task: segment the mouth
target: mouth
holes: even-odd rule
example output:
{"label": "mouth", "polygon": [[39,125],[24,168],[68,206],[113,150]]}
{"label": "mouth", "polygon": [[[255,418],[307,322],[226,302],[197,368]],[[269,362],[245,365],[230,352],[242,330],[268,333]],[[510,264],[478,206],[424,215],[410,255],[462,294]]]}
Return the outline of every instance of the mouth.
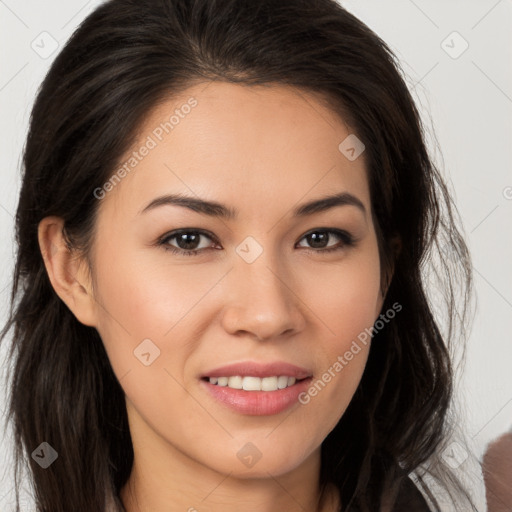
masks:
{"label": "mouth", "polygon": [[310,377],[299,379],[293,376],[284,375],[263,377],[234,375],[236,376],[203,377],[202,380],[218,387],[226,387],[231,389],[249,391],[257,391],[272,392],[288,388],[307,379],[310,379]]}
{"label": "mouth", "polygon": [[207,371],[200,378],[200,382],[203,389],[214,402],[240,414],[262,416],[278,414],[297,404],[300,394],[306,391],[313,378],[312,372],[305,368],[283,362],[259,363],[249,361],[229,365]]}

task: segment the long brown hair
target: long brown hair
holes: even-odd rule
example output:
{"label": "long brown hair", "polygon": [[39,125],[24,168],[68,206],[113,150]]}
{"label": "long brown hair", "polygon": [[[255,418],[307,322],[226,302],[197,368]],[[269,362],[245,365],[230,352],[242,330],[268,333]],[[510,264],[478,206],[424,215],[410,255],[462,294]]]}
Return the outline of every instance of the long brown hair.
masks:
{"label": "long brown hair", "polygon": [[[8,418],[13,422],[16,453],[15,482],[18,487],[19,469],[26,455],[39,512],[97,512],[117,496],[131,473],[133,454],[123,391],[113,372],[97,330],[81,324],[54,292],[44,266],[37,238],[38,223],[49,214],[63,217],[69,244],[87,256],[92,241],[98,204],[94,191],[109,179],[148,112],[160,101],[184,90],[195,81],[216,80],[247,84],[282,84],[321,94],[364,143],[372,205],[385,281],[392,261],[395,269],[382,311],[399,302],[404,310],[375,335],[362,380],[346,412],[322,445],[321,484],[336,484],[346,511],[379,511],[383,493],[425,462],[436,460],[449,431],[448,413],[452,396],[453,372],[449,348],[455,339],[456,326],[464,324],[471,284],[471,265],[447,186],[427,151],[424,128],[395,55],[373,31],[333,0],[109,0],[85,19],[53,62],[33,106],[23,159],[23,176],[16,217],[17,256],[11,295],[11,311],[1,339],[13,328]],[[449,329],[443,335],[428,297],[424,269],[441,245],[456,257],[440,258],[437,273],[445,289],[444,309]],[[29,454],[45,440],[58,451],[58,459],[44,471]],[[467,494],[447,466],[433,464],[441,479],[463,498]],[[402,248],[395,262],[392,241],[398,234]],[[457,286],[463,291],[460,307],[454,302]]]}

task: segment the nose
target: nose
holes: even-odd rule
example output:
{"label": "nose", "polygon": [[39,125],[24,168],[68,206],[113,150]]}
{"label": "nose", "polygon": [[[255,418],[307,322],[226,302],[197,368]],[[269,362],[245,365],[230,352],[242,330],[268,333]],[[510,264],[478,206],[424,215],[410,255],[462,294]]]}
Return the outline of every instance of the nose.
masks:
{"label": "nose", "polygon": [[284,272],[283,265],[278,266],[272,263],[271,258],[266,256],[267,251],[263,251],[256,261],[249,264],[241,259],[235,262],[235,268],[229,273],[228,290],[225,296],[225,305],[222,318],[223,327],[228,333],[240,336],[244,334],[251,336],[259,341],[276,339],[291,335],[302,330],[305,323],[305,319],[302,310],[305,306],[293,288],[293,280],[288,272]]}

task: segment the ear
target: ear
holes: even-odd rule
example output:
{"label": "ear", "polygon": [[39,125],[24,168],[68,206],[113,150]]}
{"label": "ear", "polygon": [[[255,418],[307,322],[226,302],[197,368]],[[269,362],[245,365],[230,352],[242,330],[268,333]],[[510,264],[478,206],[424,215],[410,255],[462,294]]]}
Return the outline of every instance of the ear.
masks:
{"label": "ear", "polygon": [[42,219],[38,227],[38,237],[39,245],[50,281],[55,291],[81,323],[88,326],[96,327],[96,302],[93,296],[90,275],[86,262],[82,259],[68,246],[63,232],[64,220],[58,217],[53,216]]}

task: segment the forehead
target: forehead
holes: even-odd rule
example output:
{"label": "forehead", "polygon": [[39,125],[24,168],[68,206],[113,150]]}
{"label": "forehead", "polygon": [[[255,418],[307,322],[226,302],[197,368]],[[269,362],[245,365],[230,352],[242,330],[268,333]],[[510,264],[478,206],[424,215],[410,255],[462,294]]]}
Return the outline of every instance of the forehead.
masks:
{"label": "forehead", "polygon": [[277,205],[344,191],[354,193],[369,206],[369,201],[364,154],[352,161],[340,150],[340,144],[353,134],[343,119],[329,107],[320,95],[284,85],[251,86],[221,82],[203,82],[192,86],[179,94],[161,102],[146,117],[139,130],[136,142],[119,162],[118,168],[124,165],[123,177],[102,202],[116,201],[118,210],[131,215],[154,196],[168,192],[180,192],[212,199],[250,210]]}

